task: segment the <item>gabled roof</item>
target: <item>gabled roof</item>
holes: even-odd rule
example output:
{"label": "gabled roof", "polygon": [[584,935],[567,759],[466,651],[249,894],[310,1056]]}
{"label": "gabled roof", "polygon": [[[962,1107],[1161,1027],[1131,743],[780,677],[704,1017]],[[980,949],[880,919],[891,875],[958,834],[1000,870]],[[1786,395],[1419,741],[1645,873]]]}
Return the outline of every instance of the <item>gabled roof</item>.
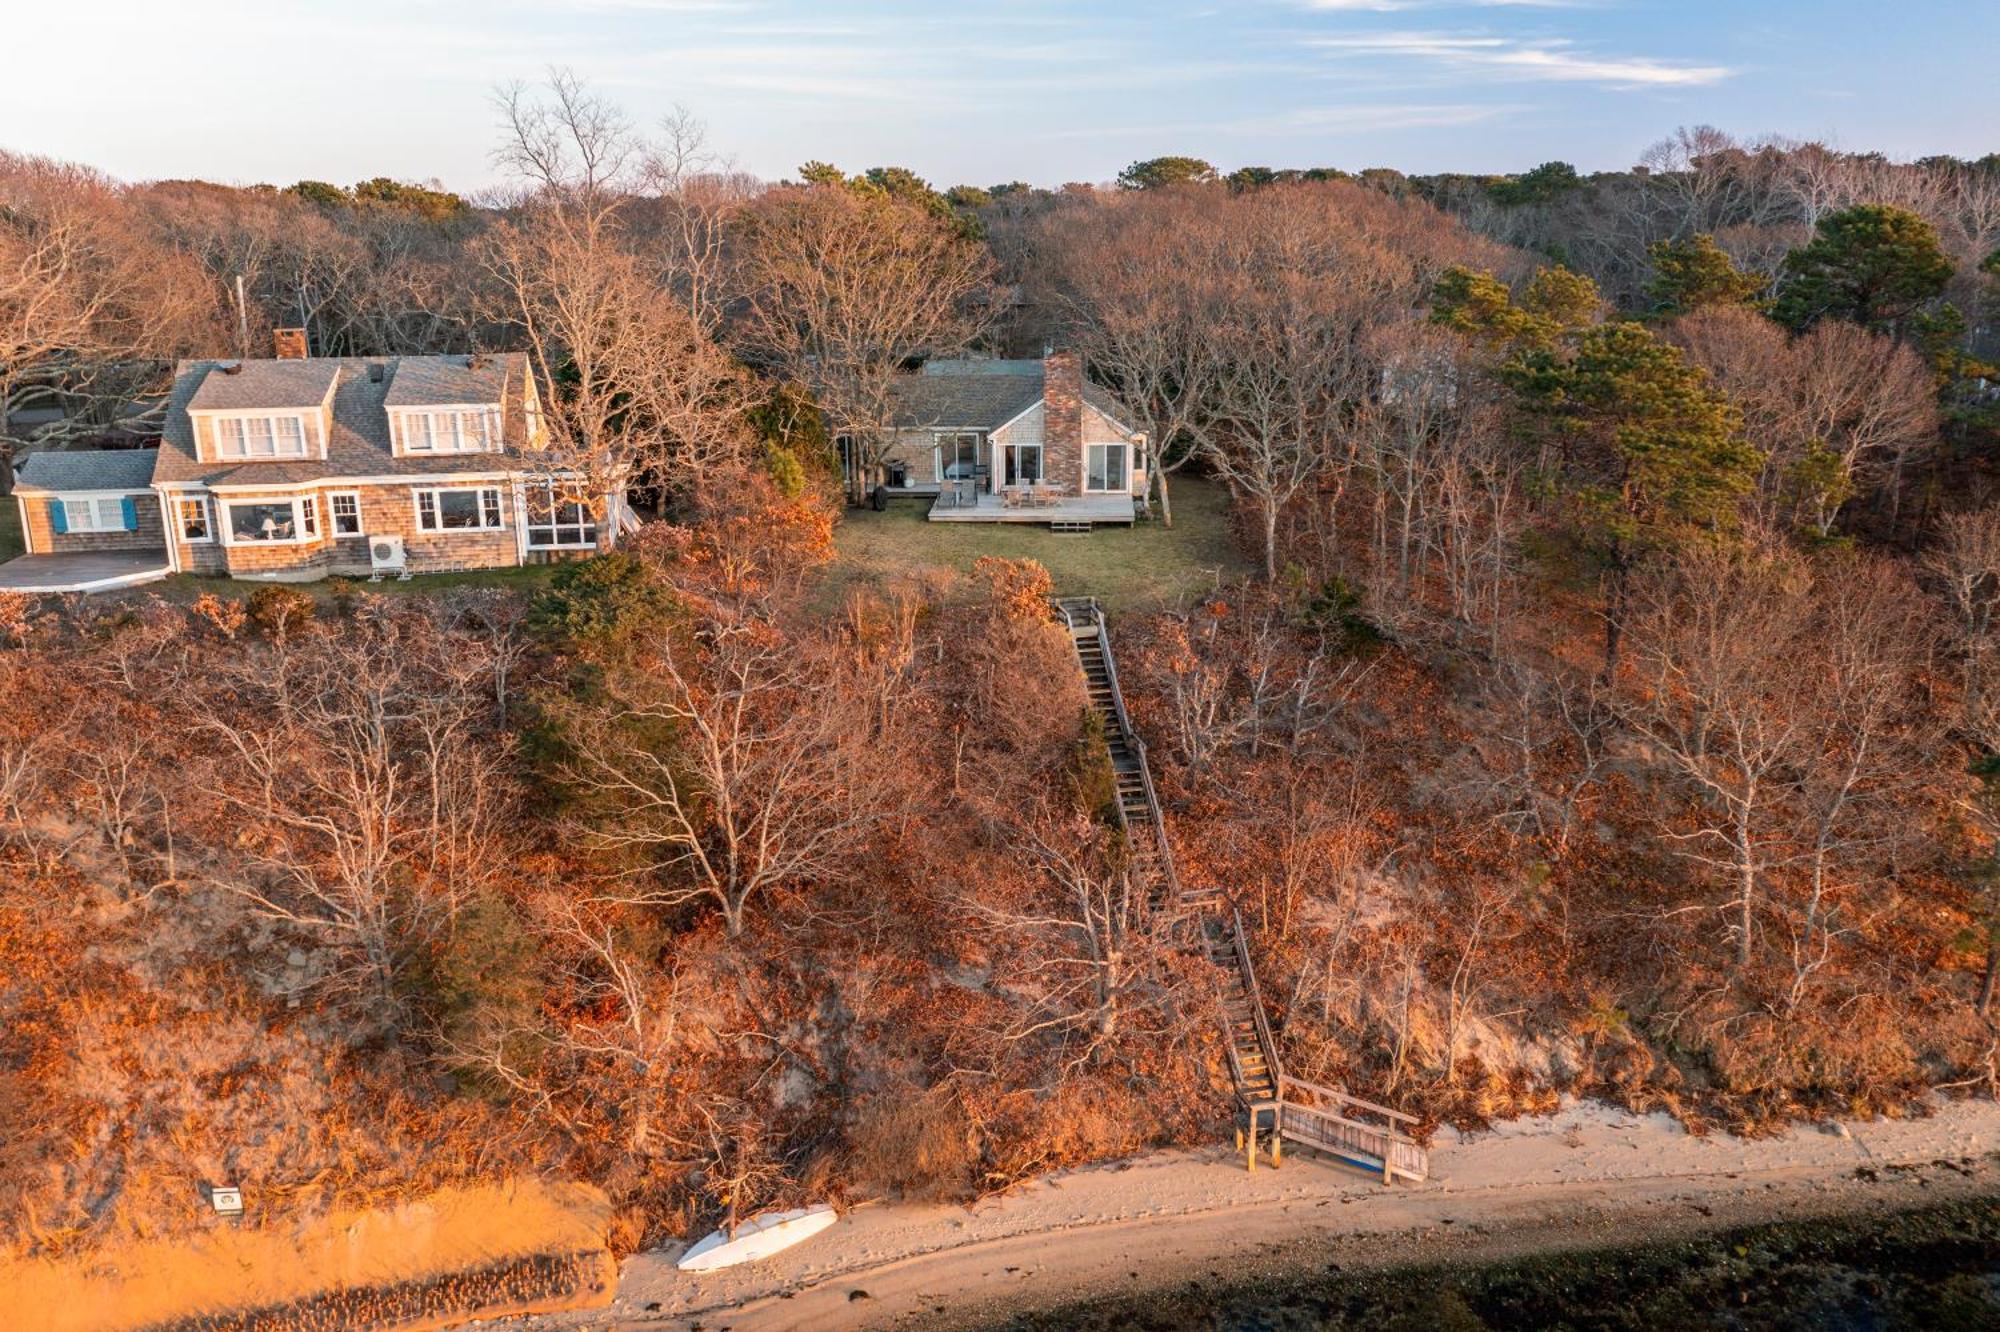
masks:
{"label": "gabled roof", "polygon": [[[399,457],[392,452],[387,407],[399,384],[407,398],[400,406],[519,402],[528,371],[526,357],[519,352],[485,355],[476,369],[465,356],[322,358],[250,362],[236,376],[218,373],[219,361],[196,360],[180,363],[168,403],[153,481],[287,486],[342,477],[485,473],[519,470],[520,462],[513,453]],[[336,372],[339,380],[333,396],[327,458],[280,461],[199,463],[189,411],[220,380],[230,386],[217,391],[236,396],[243,381],[279,385],[293,395],[317,381],[323,387]],[[246,406],[297,407],[318,404],[294,397],[288,402],[255,401]],[[253,369],[276,368],[271,376],[252,376]],[[311,375],[289,367],[308,367]]]}
{"label": "gabled roof", "polygon": [[993,430],[1022,413],[1043,397],[1043,376],[1040,362],[995,361],[975,363],[934,361],[915,374],[902,377],[895,383],[889,424],[898,427],[933,426]]}
{"label": "gabled roof", "polygon": [[[928,427],[994,430],[1020,416],[1044,397],[1045,367],[1040,359],[952,359],[928,361],[917,373],[900,378],[894,386],[889,425],[898,428]],[[1128,413],[1107,390],[1085,379],[1083,401],[1118,424],[1124,427]]]}
{"label": "gabled roof", "polygon": [[446,356],[400,358],[393,366],[384,405],[390,408],[490,404],[502,402],[508,385],[510,367],[502,357],[484,355],[476,357]]}
{"label": "gabled roof", "polygon": [[215,372],[207,375],[185,406],[191,411],[273,410],[316,408],[323,402],[343,362],[333,358],[287,359],[215,363]]}
{"label": "gabled roof", "polygon": [[29,453],[17,466],[17,488],[28,491],[137,491],[146,489],[153,477],[158,449],[135,449],[127,450],[89,450]]}

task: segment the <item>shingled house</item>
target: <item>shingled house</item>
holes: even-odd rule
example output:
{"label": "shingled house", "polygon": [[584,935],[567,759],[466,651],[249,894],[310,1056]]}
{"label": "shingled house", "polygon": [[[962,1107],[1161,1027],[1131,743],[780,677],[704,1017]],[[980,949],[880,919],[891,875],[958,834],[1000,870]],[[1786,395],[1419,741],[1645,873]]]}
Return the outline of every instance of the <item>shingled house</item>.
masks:
{"label": "shingled house", "polygon": [[188,361],[177,369],[158,449],[111,453],[54,453],[31,456],[16,487],[31,556],[115,551],[157,555],[159,571],[287,579],[489,568],[547,561],[609,545],[625,509],[618,494],[588,495],[536,463],[544,434],[536,388],[524,355]]}
{"label": "shingled house", "polygon": [[1146,491],[1146,436],[1125,423],[1126,412],[1105,389],[1086,380],[1075,352],[1055,351],[1038,360],[936,360],[897,382],[882,480],[891,495],[935,496],[928,515],[934,521],[1027,522],[1080,531],[1096,523],[1130,524]]}
{"label": "shingled house", "polygon": [[[151,489],[158,449],[32,452],[18,465],[14,491],[26,553],[40,558],[0,565],[0,587],[34,587],[66,591],[128,585],[168,574],[160,499]],[[46,571],[54,580],[35,581]]]}

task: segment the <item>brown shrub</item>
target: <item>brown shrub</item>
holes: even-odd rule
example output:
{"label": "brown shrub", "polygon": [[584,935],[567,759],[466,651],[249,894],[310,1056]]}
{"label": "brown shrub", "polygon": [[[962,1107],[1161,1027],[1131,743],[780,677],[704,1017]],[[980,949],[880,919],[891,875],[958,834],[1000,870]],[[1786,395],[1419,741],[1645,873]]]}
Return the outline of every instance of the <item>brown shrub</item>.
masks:
{"label": "brown shrub", "polygon": [[940,1088],[927,1093],[886,1093],[868,1101],[850,1134],[849,1173],[856,1188],[917,1201],[956,1201],[973,1196],[980,1157],[973,1127],[957,1094]]}

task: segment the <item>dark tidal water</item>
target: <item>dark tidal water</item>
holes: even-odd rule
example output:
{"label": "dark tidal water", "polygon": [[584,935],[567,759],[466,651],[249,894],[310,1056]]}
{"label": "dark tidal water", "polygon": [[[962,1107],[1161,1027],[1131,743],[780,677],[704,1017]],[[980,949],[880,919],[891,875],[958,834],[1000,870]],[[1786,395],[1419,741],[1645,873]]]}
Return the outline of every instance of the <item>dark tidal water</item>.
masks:
{"label": "dark tidal water", "polygon": [[1013,1332],[1084,1332],[1133,1329],[1164,1332],[1318,1332],[1324,1329],[1367,1329],[1371,1332],[1511,1332],[1515,1329],[1698,1330],[1836,1332],[2000,1330],[2000,1198],[1888,1214],[1749,1227],[1657,1244],[1549,1255],[1487,1266],[1453,1265],[1286,1278],[1251,1286],[1199,1285],[1022,1315],[998,1325]]}

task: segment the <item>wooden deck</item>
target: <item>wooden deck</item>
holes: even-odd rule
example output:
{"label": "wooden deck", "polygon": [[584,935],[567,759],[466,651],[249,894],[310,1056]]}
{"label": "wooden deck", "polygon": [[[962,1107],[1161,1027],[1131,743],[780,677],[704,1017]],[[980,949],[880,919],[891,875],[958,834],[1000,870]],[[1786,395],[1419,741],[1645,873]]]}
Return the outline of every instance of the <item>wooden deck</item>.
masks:
{"label": "wooden deck", "polygon": [[1012,523],[1038,525],[1090,524],[1129,525],[1137,518],[1137,505],[1132,496],[1123,494],[1068,496],[1032,505],[1008,505],[999,494],[978,493],[970,497],[946,488],[933,503],[928,516],[932,522]]}
{"label": "wooden deck", "polygon": [[39,593],[92,592],[127,587],[168,577],[170,570],[165,547],[156,550],[53,553],[23,555],[0,565],[0,591]]}

